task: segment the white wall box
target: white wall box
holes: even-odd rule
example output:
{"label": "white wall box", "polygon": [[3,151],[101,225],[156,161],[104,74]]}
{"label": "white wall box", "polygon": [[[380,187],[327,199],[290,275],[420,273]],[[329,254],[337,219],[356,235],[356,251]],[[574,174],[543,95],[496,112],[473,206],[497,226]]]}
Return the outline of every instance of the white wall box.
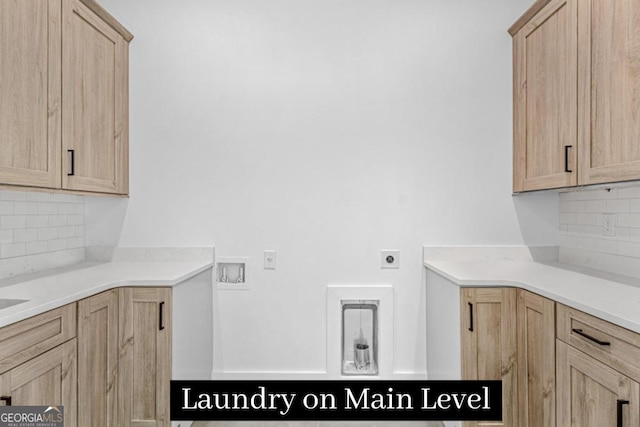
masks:
{"label": "white wall box", "polygon": [[[383,379],[393,378],[393,363],[396,347],[394,340],[394,290],[392,285],[349,285],[329,284],[327,288],[326,303],[327,341],[326,352],[327,364],[326,371],[330,379],[349,378],[360,375]],[[368,345],[367,351],[356,357],[356,343]],[[362,326],[364,342],[360,338],[360,330]],[[359,369],[356,365],[356,358],[362,363]],[[368,353],[369,363],[365,362]]]}
{"label": "white wall box", "polygon": [[378,375],[378,310],[379,300],[342,300],[342,375]]}
{"label": "white wall box", "polygon": [[216,259],[216,269],[215,276],[218,289],[223,290],[246,290],[251,289],[247,278],[248,257],[222,257]]}
{"label": "white wall box", "polygon": [[40,0],[25,2],[2,2],[0,8],[3,24],[0,30],[0,44],[4,56],[11,59],[0,63],[0,141],[2,153],[0,160],[0,185],[32,187],[125,195],[128,191],[128,45],[133,36],[105,10],[92,0]]}

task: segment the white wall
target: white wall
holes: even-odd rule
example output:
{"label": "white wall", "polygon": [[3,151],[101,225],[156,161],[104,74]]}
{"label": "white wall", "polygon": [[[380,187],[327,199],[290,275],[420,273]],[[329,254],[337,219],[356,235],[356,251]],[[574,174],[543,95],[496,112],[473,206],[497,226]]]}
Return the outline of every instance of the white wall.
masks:
{"label": "white wall", "polygon": [[[499,244],[556,244],[557,232],[557,194],[521,196],[515,205],[511,195],[511,40],[505,29],[531,4],[523,0],[180,0],[101,0],[136,36],[131,47],[131,196],[128,206],[117,200],[109,211],[125,214],[123,230],[90,229],[87,244],[107,242],[122,231],[119,243],[124,246],[187,246],[215,244],[219,256],[249,256],[253,261],[252,291],[219,292],[216,308],[216,345],[223,350],[216,369],[233,372],[321,371],[325,369],[325,295],[327,283],[392,283],[395,288],[395,369],[399,372],[422,372],[426,369],[425,310],[421,260],[421,245]],[[379,249],[401,249],[401,270],[380,270]],[[262,250],[277,249],[277,271],[262,270]],[[89,199],[90,226],[108,206],[92,207],[92,203],[110,204]]]}

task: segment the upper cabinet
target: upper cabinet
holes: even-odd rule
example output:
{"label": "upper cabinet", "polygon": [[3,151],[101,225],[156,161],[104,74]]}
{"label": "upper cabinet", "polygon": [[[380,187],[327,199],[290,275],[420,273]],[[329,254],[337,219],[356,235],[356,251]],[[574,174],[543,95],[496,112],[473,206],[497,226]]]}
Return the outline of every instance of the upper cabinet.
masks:
{"label": "upper cabinet", "polygon": [[[126,30],[119,32],[96,13],[95,3],[76,0],[65,0],[63,11],[64,18],[62,34],[63,44],[62,76],[63,88],[63,125],[62,129],[63,153],[63,186],[68,189],[123,194],[128,192],[128,45]],[[93,10],[86,5],[94,6]]]}
{"label": "upper cabinet", "polygon": [[514,190],[519,191],[570,186],[577,184],[577,172],[574,167],[577,142],[577,96],[576,77],[577,27],[576,0],[554,0],[529,21],[514,37]]}
{"label": "upper cabinet", "polygon": [[0,64],[0,149],[0,183],[52,188],[61,188],[61,167],[60,163],[61,143],[61,57],[62,53],[61,36],[61,0],[9,0],[0,2],[0,50],[2,57]]}
{"label": "upper cabinet", "polygon": [[609,0],[538,0],[509,30],[514,42],[514,192],[640,179],[640,108],[640,33],[634,30],[640,15],[640,0],[613,2]]}
{"label": "upper cabinet", "polygon": [[580,2],[579,16],[578,87],[580,159],[579,165],[580,183],[587,184],[640,179],[640,33],[637,28],[640,17],[640,0],[613,1],[609,0],[589,0]]}
{"label": "upper cabinet", "polygon": [[0,3],[0,42],[3,54],[11,59],[0,63],[0,85],[3,95],[0,100],[0,143],[3,155],[0,159],[0,184],[118,194],[128,194],[128,43],[134,38],[126,29],[93,0],[7,0]]}

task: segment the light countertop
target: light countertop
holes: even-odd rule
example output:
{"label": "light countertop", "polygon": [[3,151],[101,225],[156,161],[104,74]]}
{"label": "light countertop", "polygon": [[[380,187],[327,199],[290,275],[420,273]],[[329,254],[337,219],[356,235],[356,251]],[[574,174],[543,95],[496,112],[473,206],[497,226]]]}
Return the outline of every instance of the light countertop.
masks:
{"label": "light countertop", "polygon": [[640,280],[552,262],[539,262],[523,259],[493,259],[489,258],[473,259],[466,256],[457,257],[450,252],[445,256],[431,254],[425,247],[424,260],[424,267],[444,277],[460,287],[501,286],[519,287],[634,331],[640,334]]}
{"label": "light countertop", "polygon": [[130,262],[87,263],[0,281],[0,299],[25,299],[29,301],[0,310],[0,327],[4,326],[113,288],[125,286],[144,287],[172,287],[214,266],[212,261],[171,261],[167,262],[153,261]]}

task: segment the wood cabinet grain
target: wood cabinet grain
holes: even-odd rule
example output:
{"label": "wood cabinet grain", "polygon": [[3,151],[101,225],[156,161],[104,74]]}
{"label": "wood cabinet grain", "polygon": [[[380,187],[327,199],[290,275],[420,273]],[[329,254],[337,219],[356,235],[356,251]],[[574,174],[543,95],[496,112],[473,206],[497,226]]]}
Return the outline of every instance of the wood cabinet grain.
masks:
{"label": "wood cabinet grain", "polygon": [[514,129],[513,188],[515,192],[640,179],[640,107],[640,63],[637,52],[640,47],[640,35],[637,30],[640,14],[640,0],[617,1],[603,0],[538,0],[510,29],[514,44]]}
{"label": "wood cabinet grain", "polygon": [[465,422],[466,427],[487,426],[500,426],[511,427],[517,423],[518,413],[517,373],[516,300],[517,292],[515,288],[462,288],[461,295],[462,380],[502,380],[503,402],[503,422]]}
{"label": "wood cabinet grain", "polygon": [[577,88],[576,84],[577,66],[577,0],[553,0],[535,15],[514,37],[514,191],[520,191],[571,186],[577,184]]}
{"label": "wood cabinet grain", "polygon": [[[636,382],[611,368],[559,340],[557,344],[558,386],[558,425],[565,426],[595,427],[612,426],[638,427],[640,423],[640,385]],[[622,424],[618,423],[618,411],[620,407]]]}
{"label": "wood cabinet grain", "polygon": [[92,0],[8,0],[0,2],[0,48],[6,60],[0,61],[0,137],[0,185],[31,187],[124,195],[128,193],[128,46],[133,36],[99,5]]}
{"label": "wood cabinet grain", "polygon": [[3,396],[11,396],[13,406],[24,406],[35,405],[39,406],[60,405],[64,406],[64,412],[65,426],[74,427],[78,426],[76,417],[77,409],[76,365],[77,359],[76,338],[74,338],[0,375],[0,391]]}
{"label": "wood cabinet grain", "polygon": [[75,304],[69,304],[64,306],[24,320],[0,329],[0,373],[7,371],[75,337],[77,332],[76,309]]}
{"label": "wood cabinet grain", "polygon": [[171,288],[121,288],[102,293],[78,302],[78,349],[79,353],[78,372],[79,407],[78,417],[81,425],[102,426],[169,426],[169,388],[171,376]]}
{"label": "wood cabinet grain", "polygon": [[118,300],[118,290],[111,290],[80,301],[78,303],[78,420],[80,425],[96,427],[106,427],[118,425],[117,419],[118,391],[118,327],[119,323]]}
{"label": "wood cabinet grain", "polygon": [[119,350],[120,355],[119,364],[119,413],[120,427],[130,427],[169,426],[169,386],[171,378],[171,288],[121,288],[119,296],[120,315]]}
{"label": "wood cabinet grain", "polygon": [[0,396],[10,396],[13,405],[64,405],[66,426],[101,426],[166,427],[170,425],[169,412],[172,342],[172,288],[141,288],[113,289],[30,318],[0,329]]}
{"label": "wood cabinet grain", "polygon": [[50,188],[61,188],[61,100],[62,90],[60,77],[61,71],[61,0],[40,0],[22,1],[10,0],[0,2],[0,51],[3,59],[0,63],[0,138],[0,179],[1,183]]}
{"label": "wood cabinet grain", "polygon": [[518,341],[518,398],[519,406],[518,410],[520,427],[552,427],[556,425],[556,399],[555,330],[555,302],[540,296],[524,290],[518,290],[517,315]]}
{"label": "wood cabinet grain", "polygon": [[579,71],[578,79],[579,85],[578,98],[579,114],[580,184],[590,184],[640,179],[640,62],[638,54],[640,47],[640,34],[637,30],[640,17],[640,0],[615,1],[605,0],[585,0],[580,2],[578,67]]}
{"label": "wood cabinet grain", "polygon": [[67,189],[124,194],[128,193],[128,42],[113,28],[79,0],[63,0],[64,21],[62,31],[64,49],[62,61],[63,97],[63,126],[62,130],[63,152],[63,187]]}

